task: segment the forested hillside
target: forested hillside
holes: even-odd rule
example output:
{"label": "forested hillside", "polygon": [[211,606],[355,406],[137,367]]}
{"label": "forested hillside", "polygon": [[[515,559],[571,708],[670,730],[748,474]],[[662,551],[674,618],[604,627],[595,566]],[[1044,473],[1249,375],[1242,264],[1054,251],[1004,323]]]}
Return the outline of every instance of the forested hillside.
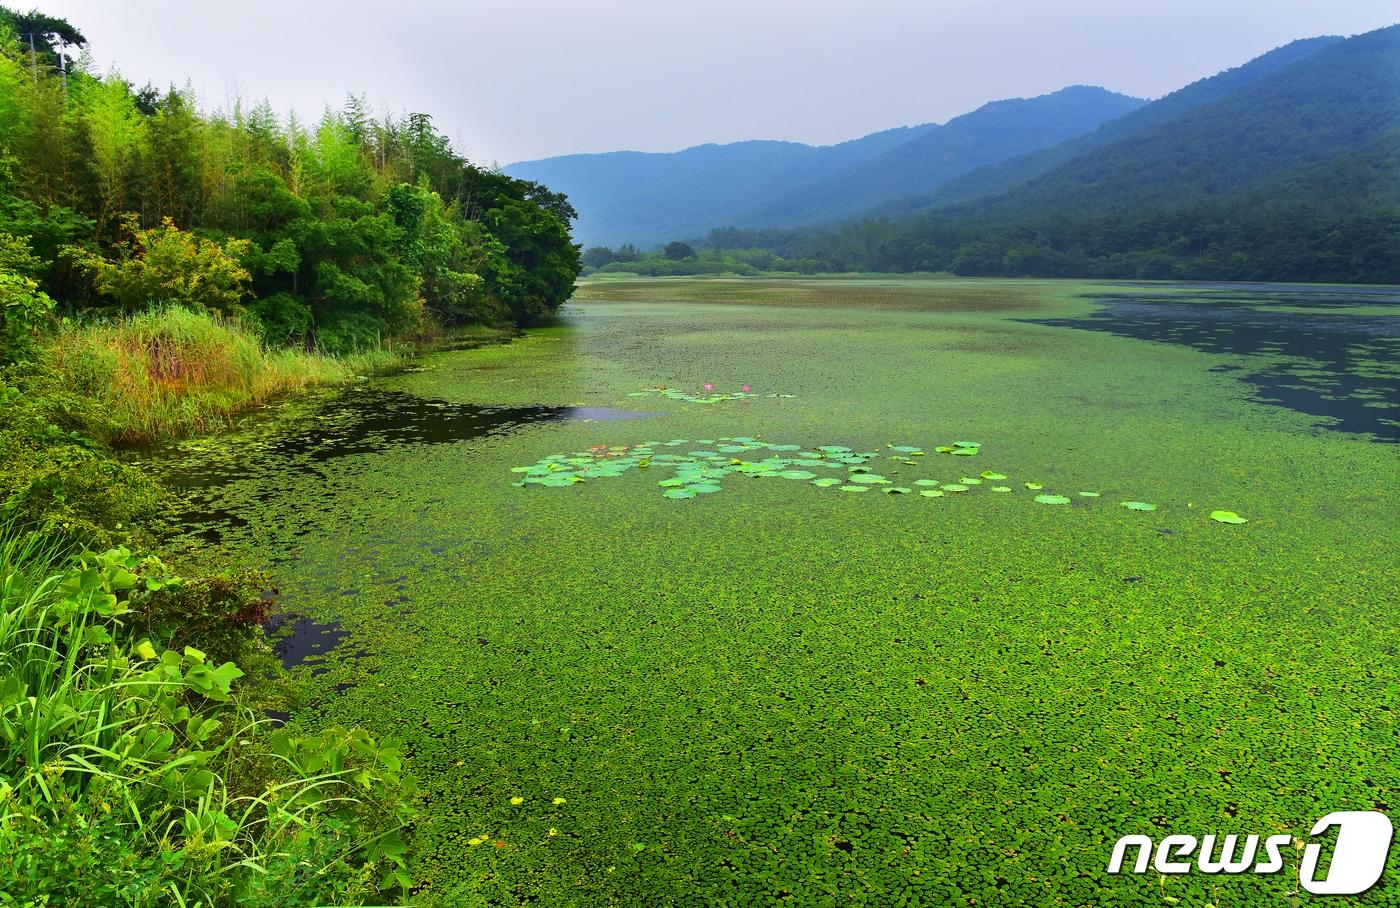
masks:
{"label": "forested hillside", "polygon": [[1091,86],[1073,86],[1036,98],[995,101],[819,181],[798,187],[738,222],[749,226],[790,226],[848,219],[886,202],[906,197],[919,189],[937,187],[974,169],[1081,135],[1142,106],[1142,100]]}
{"label": "forested hillside", "polygon": [[1051,147],[1011,158],[997,164],[980,167],[927,193],[909,194],[897,202],[882,206],[871,206],[870,213],[894,215],[945,206],[963,201],[991,196],[1008,190],[1046,173],[1094,149],[1107,145],[1124,136],[1169,122],[1194,110],[1228,97],[1243,88],[1343,39],[1335,35],[1296,40],[1238,66],[1195,82],[1106,123],[1094,130]]}
{"label": "forested hillside", "polygon": [[[747,232],[741,245],[768,249],[790,259],[816,260],[830,270],[951,271],[961,274],[1389,282],[1400,280],[1400,25],[1343,40],[1325,39],[1296,43],[1252,63],[1141,108],[1095,134],[1043,154],[975,175],[947,190],[952,198],[913,218],[877,218],[825,231]],[[731,231],[725,234],[731,248],[739,243]]]}
{"label": "forested hillside", "polygon": [[[564,198],[532,183],[479,168],[456,153],[426,115],[373,117],[358,98],[311,124],[280,118],[264,103],[205,115],[184,91],[132,86],[119,76],[59,71],[56,52],[41,46],[31,62],[28,46],[9,31],[0,59],[0,233],[30,247],[22,270],[68,312],[126,309],[172,300],[255,319],[271,341],[312,342],[335,352],[365,347],[388,335],[416,332],[427,318],[444,323],[529,321],[553,310],[569,295],[579,265],[568,229],[573,212]],[[210,283],[220,289],[181,291]]]}
{"label": "forested hillside", "polygon": [[975,167],[1048,146],[1084,132],[1137,107],[1142,101],[1094,87],[1076,86],[1044,96],[993,102],[941,125],[928,124],[884,131],[832,146],[815,147],[797,143],[762,141],[700,146],[669,154],[629,152],[566,156],[510,165],[505,172],[545,183],[567,194],[581,212],[576,235],[586,245],[609,244],[657,245],[673,239],[700,236],[716,225],[768,226],[812,224],[855,216],[881,202],[928,190]]}

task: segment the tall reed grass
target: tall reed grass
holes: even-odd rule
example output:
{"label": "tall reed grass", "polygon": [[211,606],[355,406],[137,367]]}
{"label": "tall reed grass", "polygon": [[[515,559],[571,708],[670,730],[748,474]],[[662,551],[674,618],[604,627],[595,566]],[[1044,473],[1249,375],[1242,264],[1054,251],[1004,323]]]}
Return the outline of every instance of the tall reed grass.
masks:
{"label": "tall reed grass", "polygon": [[116,321],[68,326],[55,338],[50,347],[55,367],[68,379],[71,390],[93,398],[101,407],[115,443],[135,443],[176,435],[209,430],[227,422],[234,415],[284,393],[310,387],[346,383],[367,372],[401,363],[403,355],[387,348],[347,357],[335,357],[312,351],[269,348],[246,326],[205,312],[174,306],[154,309]]}

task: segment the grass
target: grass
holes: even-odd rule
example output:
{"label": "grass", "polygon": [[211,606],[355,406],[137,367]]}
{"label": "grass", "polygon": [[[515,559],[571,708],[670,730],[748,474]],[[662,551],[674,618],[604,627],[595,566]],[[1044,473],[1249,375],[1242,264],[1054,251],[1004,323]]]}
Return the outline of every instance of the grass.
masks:
{"label": "grass", "polygon": [[123,444],[209,431],[228,422],[232,416],[284,394],[311,387],[347,383],[368,372],[401,364],[403,355],[387,348],[347,357],[335,357],[303,350],[267,347],[248,329],[213,315],[179,307],[152,310],[114,322],[80,324],[65,329],[50,346],[53,363],[74,390],[95,400],[109,423],[112,440]]}
{"label": "grass", "polygon": [[398,778],[396,753],[363,733],[332,730],[298,738],[269,728],[270,722],[234,699],[241,672],[232,662],[218,663],[196,648],[163,649],[140,620],[142,606],[183,586],[160,562],[119,550],[73,558],[7,526],[0,526],[0,888],[7,904],[200,905],[294,905],[378,897],[382,888],[397,886],[396,833],[373,835],[393,808]]}
{"label": "grass", "polygon": [[[400,737],[425,791],[411,849],[423,904],[969,905],[1286,905],[1297,886],[1297,853],[1277,876],[1107,876],[1112,843],[1126,833],[1305,833],[1323,812],[1395,805],[1400,778],[1396,650],[1395,446],[1316,427],[1316,418],[1250,400],[1251,387],[1218,367],[1267,368],[1269,355],[1228,355],[1015,319],[1085,315],[1089,286],[1062,282],[867,280],[585,282],[563,327],[538,330],[510,345],[424,357],[422,370],[374,380],[366,389],[502,407],[542,404],[649,411],[647,418],[540,421],[514,433],[331,451],[277,440],[316,429],[316,420],[266,423],[158,466],[185,482],[229,550],[277,572],[288,607],[339,626],[346,638],[312,679],[323,695],[292,724],[308,730],[346,722]],[[514,468],[560,452],[726,436],[882,453],[886,445],[923,446],[915,467],[881,454],[879,471],[898,486],[998,472],[1013,491],[995,495],[982,486],[940,497],[848,493],[804,482],[725,475],[720,491],[672,501],[655,465],[559,488],[513,487]],[[704,405],[631,392],[706,383],[763,396]],[[1388,874],[1362,904],[1400,905],[1395,855]],[[983,443],[974,457],[935,454],[956,438]],[[1238,527],[1209,519],[1214,509],[1247,516]],[[1119,501],[1153,502],[1155,512],[1128,511]],[[1063,494],[1069,504],[1037,504],[1036,494]],[[210,545],[195,519],[190,545]]]}

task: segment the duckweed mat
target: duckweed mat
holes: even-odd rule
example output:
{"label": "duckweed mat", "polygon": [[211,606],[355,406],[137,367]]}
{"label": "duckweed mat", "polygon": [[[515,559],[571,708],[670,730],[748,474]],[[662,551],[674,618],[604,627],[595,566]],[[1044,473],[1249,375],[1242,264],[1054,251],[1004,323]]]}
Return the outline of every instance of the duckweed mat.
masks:
{"label": "duckweed mat", "polygon": [[[150,456],[185,493],[188,558],[230,549],[276,572],[284,608],[314,622],[316,648],[297,669],[320,694],[291,724],[354,723],[401,739],[423,791],[411,848],[420,905],[1035,905],[1295,905],[1298,855],[1276,876],[1108,876],[1112,843],[1123,834],[1299,834],[1332,809],[1392,809],[1400,799],[1400,635],[1396,522],[1400,448],[1260,399],[1248,378],[1293,354],[1216,350],[1076,327],[1101,309],[1093,297],[1143,288],[1046,282],[870,279],[863,281],[637,281],[581,286],[566,322],[499,346],[427,357],[419,371],[367,381],[358,402],[295,406],[250,419],[228,437]],[[699,404],[627,395],[676,376],[795,396]],[[381,394],[410,422],[422,400],[451,427],[442,433],[369,425]],[[1354,904],[1400,905],[1398,848],[1381,883]],[[523,477],[613,468],[634,457],[620,475],[514,488]],[[704,472],[775,458],[775,476]],[[1153,287],[1209,311],[1197,288]],[[509,417],[476,434],[470,408]],[[556,451],[563,468],[529,474]]]}

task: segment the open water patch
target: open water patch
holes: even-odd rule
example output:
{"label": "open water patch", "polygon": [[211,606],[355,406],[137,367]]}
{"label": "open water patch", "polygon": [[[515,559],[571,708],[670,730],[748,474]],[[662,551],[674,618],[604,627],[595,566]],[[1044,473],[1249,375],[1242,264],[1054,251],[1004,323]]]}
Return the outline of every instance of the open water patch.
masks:
{"label": "open water patch", "polygon": [[[1119,292],[1092,295],[1100,310],[1079,318],[1021,319],[1029,323],[1107,332],[1124,337],[1185,345],[1207,353],[1260,358],[1258,363],[1239,367],[1234,376],[1253,387],[1255,400],[1321,418],[1318,425],[1327,429],[1369,435],[1386,442],[1400,442],[1400,288],[1311,288],[1291,284],[1280,288],[1264,285],[1194,285],[1191,292]],[[1395,315],[1360,315],[1326,311],[1364,306],[1394,307]],[[1270,311],[1280,306],[1317,312]]]}

